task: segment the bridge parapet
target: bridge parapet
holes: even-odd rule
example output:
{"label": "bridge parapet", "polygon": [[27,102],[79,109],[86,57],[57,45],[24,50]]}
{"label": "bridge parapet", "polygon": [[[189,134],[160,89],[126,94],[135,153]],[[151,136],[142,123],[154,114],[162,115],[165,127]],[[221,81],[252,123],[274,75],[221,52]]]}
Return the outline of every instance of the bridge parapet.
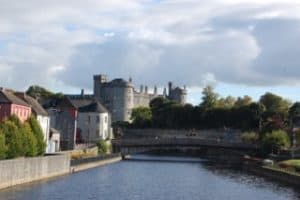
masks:
{"label": "bridge parapet", "polygon": [[258,150],[259,148],[257,145],[241,143],[237,142],[231,142],[213,139],[206,139],[184,138],[141,138],[139,139],[117,139],[112,141],[113,145],[121,148],[124,147],[152,147],[157,146],[155,147],[162,146],[174,146],[195,147],[205,147],[226,148],[230,149],[251,150]]}

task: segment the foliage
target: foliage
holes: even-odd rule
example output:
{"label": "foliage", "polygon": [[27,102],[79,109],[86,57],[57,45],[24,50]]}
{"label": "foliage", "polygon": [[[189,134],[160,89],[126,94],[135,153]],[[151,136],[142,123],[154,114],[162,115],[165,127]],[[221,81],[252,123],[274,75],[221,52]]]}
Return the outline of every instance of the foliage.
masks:
{"label": "foliage", "polygon": [[5,142],[5,136],[1,131],[0,133],[0,160],[3,159],[7,158],[6,157],[6,153],[7,149]]}
{"label": "foliage", "polygon": [[45,152],[46,145],[43,132],[38,122],[34,116],[31,116],[28,120],[28,122],[33,133],[36,139],[37,143],[37,155],[43,155]]}
{"label": "foliage", "polygon": [[34,85],[32,86],[30,86],[26,92],[26,94],[27,94],[33,97],[38,98],[56,98],[60,99],[63,98],[64,95],[61,93],[54,93],[40,86]]}
{"label": "foliage", "polygon": [[300,102],[297,102],[295,103],[290,107],[288,113],[289,111],[289,120],[292,122],[296,117],[300,117]]}
{"label": "foliage", "polygon": [[110,147],[106,142],[105,140],[99,140],[97,143],[98,151],[100,154],[104,154],[109,152],[110,151]]}
{"label": "foliage", "polygon": [[133,120],[133,125],[140,128],[149,127],[151,124],[152,116],[152,112],[150,108],[146,107],[140,107],[132,109],[131,120]]}
{"label": "foliage", "polygon": [[244,132],[243,134],[242,132],[241,138],[243,142],[248,143],[252,143],[252,144],[257,142],[259,138],[259,135],[257,133],[253,132]]}
{"label": "foliage", "polygon": [[20,134],[20,130],[19,129],[12,121],[7,120],[3,122],[2,122],[0,126],[0,128],[2,132],[5,136],[5,138],[7,149],[6,154],[8,159],[9,158],[13,158],[23,156],[25,155],[24,150],[24,146],[22,134]]}
{"label": "foliage", "polygon": [[277,150],[290,147],[290,139],[286,132],[282,130],[277,130],[266,134],[262,139],[262,145],[263,153],[268,154],[272,152],[275,153],[274,151]]}
{"label": "foliage", "polygon": [[32,157],[37,155],[38,153],[37,139],[36,138],[32,131],[30,126],[29,123],[24,123],[22,130],[22,132],[24,140],[24,146],[25,156],[27,156]]}
{"label": "foliage", "polygon": [[261,103],[265,106],[266,110],[266,115],[264,116],[269,117],[274,115],[278,115],[282,117],[283,119],[287,117],[288,115],[288,111],[291,104],[289,101],[277,95],[268,92],[261,96],[261,97],[259,101]]}
{"label": "foliage", "polygon": [[22,123],[17,115],[13,114],[14,115],[9,116],[8,120],[14,123],[18,128],[22,128]]}
{"label": "foliage", "polygon": [[215,93],[212,86],[208,86],[204,88],[202,92],[203,97],[202,98],[202,103],[200,104],[200,108],[201,107],[206,110],[214,108],[217,104],[219,94]]}
{"label": "foliage", "polygon": [[252,103],[252,98],[250,96],[246,95],[243,97],[238,97],[235,103],[236,108],[237,107],[246,106]]}

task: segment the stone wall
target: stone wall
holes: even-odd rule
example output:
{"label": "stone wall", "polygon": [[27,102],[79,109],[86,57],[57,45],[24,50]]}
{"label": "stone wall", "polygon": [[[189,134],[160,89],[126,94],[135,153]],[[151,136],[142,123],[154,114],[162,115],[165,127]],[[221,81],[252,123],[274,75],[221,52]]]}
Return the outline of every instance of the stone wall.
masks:
{"label": "stone wall", "polygon": [[43,179],[61,175],[66,174],[70,172],[70,156],[67,154],[63,155],[57,155],[41,157],[29,158],[22,158],[10,160],[6,160],[0,161],[0,189],[5,188],[24,183],[26,183]]}

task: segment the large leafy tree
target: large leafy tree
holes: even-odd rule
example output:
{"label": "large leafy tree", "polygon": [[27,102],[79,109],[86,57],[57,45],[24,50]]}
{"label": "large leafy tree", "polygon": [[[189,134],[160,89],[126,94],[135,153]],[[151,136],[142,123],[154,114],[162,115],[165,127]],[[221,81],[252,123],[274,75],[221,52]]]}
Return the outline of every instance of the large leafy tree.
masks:
{"label": "large leafy tree", "polygon": [[134,108],[132,111],[131,119],[133,123],[134,126],[142,128],[147,127],[149,127],[151,123],[152,117],[152,113],[150,108],[148,107],[137,107],[139,108]]}
{"label": "large leafy tree", "polygon": [[289,112],[289,118],[291,121],[297,117],[300,117],[300,102],[296,102],[290,107]]}
{"label": "large leafy tree", "polygon": [[287,100],[283,98],[282,97],[269,92],[268,92],[261,96],[259,102],[265,106],[266,110],[267,117],[269,117],[273,115],[279,115],[283,117],[283,118],[287,117],[289,108],[291,104],[290,101]]}
{"label": "large leafy tree", "polygon": [[24,143],[25,149],[24,147],[25,155],[26,156],[32,157],[37,155],[38,153],[38,149],[37,140],[34,134],[33,133],[31,128],[28,122],[25,122],[22,128],[22,132],[24,140],[25,145]]}
{"label": "large leafy tree", "polygon": [[5,136],[2,132],[1,130],[0,133],[0,160],[3,159],[7,158],[6,157],[6,153],[7,149],[5,141]]}
{"label": "large leafy tree", "polygon": [[20,135],[20,130],[12,121],[6,120],[0,124],[0,129],[5,136],[6,146],[7,146],[7,150],[6,154],[8,158],[13,158],[23,156],[25,155],[23,137],[21,133]]}
{"label": "large leafy tree", "polygon": [[214,108],[217,104],[219,94],[218,96],[218,94],[214,92],[214,90],[212,86],[207,86],[203,89],[202,93],[203,97],[202,95],[202,102],[200,104],[200,108],[201,106],[204,110],[208,110]]}
{"label": "large leafy tree", "polygon": [[252,98],[250,96],[246,95],[243,97],[238,97],[235,103],[235,106],[238,107],[250,105],[252,102]]}
{"label": "large leafy tree", "polygon": [[44,135],[42,130],[38,122],[34,116],[31,116],[28,120],[28,122],[33,133],[36,139],[37,143],[37,154],[39,155],[43,155],[45,152],[46,145]]}

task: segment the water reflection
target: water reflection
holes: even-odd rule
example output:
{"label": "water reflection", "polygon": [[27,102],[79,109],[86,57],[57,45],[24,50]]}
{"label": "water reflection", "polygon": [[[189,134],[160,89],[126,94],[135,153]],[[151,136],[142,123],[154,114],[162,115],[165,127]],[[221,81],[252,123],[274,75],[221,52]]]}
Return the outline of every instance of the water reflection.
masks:
{"label": "water reflection", "polygon": [[134,156],[132,160],[124,161],[111,165],[86,171],[52,180],[37,183],[5,190],[0,192],[0,200],[57,200],[61,199],[68,200],[87,200],[85,199],[96,200],[100,199],[109,200],[123,199],[138,200],[150,200],[154,199],[161,200],[187,199],[192,200],[217,200],[221,199],[236,200],[254,200],[277,200],[298,199],[299,193],[294,189],[275,183],[271,182],[259,177],[246,174],[239,170],[234,170],[213,165],[200,159],[176,157]]}

